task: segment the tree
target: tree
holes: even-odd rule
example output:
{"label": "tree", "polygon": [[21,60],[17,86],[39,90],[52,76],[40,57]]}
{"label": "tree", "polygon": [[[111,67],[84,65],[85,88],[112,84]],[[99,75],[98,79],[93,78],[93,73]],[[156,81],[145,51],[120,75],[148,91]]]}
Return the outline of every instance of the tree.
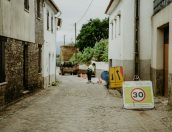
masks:
{"label": "tree", "polygon": [[104,39],[100,40],[98,43],[97,41],[94,47],[94,55],[93,55],[95,60],[98,61],[107,61],[108,59],[108,40],[106,39]]}
{"label": "tree", "polygon": [[88,23],[83,25],[79,35],[77,37],[77,42],[76,46],[78,47],[80,51],[83,51],[84,48],[89,47],[94,47],[95,43],[100,41],[102,39],[106,39],[108,38],[109,30],[109,20],[110,19],[106,18],[102,20],[101,20],[97,18],[98,19],[90,19]]}

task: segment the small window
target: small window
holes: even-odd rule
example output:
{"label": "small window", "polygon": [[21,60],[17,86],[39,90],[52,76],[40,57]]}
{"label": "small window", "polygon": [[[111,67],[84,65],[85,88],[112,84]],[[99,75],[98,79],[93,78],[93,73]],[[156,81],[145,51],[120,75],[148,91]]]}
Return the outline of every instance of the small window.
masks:
{"label": "small window", "polygon": [[114,30],[115,34],[114,32],[115,39],[116,37],[116,31],[117,25],[117,21],[118,20],[114,19]]}
{"label": "small window", "polygon": [[47,30],[49,30],[49,11],[47,11]]}
{"label": "small window", "polygon": [[37,17],[40,18],[41,17],[40,8],[40,0],[37,0]]}
{"label": "small window", "polygon": [[0,42],[0,83],[5,82],[5,43],[1,41]]}
{"label": "small window", "polygon": [[29,0],[24,0],[24,8],[29,11]]}
{"label": "small window", "polygon": [[51,15],[51,32],[53,32],[53,15]]}
{"label": "small window", "polygon": [[111,38],[113,41],[113,34],[114,26],[112,21],[111,26]]}
{"label": "small window", "polygon": [[120,37],[121,31],[121,15],[118,15],[118,34]]}

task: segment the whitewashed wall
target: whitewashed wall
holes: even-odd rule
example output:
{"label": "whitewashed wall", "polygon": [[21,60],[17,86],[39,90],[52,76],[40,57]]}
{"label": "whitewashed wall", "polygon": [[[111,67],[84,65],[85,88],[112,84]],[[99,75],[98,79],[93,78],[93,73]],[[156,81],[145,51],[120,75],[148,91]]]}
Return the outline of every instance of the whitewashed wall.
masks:
{"label": "whitewashed wall", "polygon": [[149,60],[151,59],[152,41],[152,23],[153,7],[153,1],[155,0],[141,0],[140,3],[141,7],[140,5],[140,50],[141,48],[140,53],[140,58],[143,60]]}
{"label": "whitewashed wall", "polygon": [[[133,52],[134,34],[134,1],[128,0],[124,0],[126,1],[121,1],[119,4],[113,11],[110,15],[110,24],[109,45],[109,59],[122,60],[133,60]],[[111,23],[113,23],[113,40],[112,37],[112,30]],[[118,15],[120,15],[120,25],[117,23],[119,23],[118,19]],[[114,18],[118,20],[115,22]],[[121,65],[119,64],[114,64],[117,65]],[[120,34],[119,32],[120,30]]]}
{"label": "whitewashed wall", "polygon": [[0,35],[8,37],[31,42],[35,42],[35,17],[34,12],[35,14],[34,5],[34,0],[30,0],[29,3],[29,11],[26,11],[24,8],[24,0],[1,0],[0,3],[0,24]]}
{"label": "whitewashed wall", "polygon": [[[49,3],[45,2],[45,6],[43,10],[44,14],[44,37],[43,54],[43,62],[42,62],[43,67],[42,71],[43,69],[43,77],[46,78],[50,76],[51,76],[51,82],[50,82],[51,84],[54,80],[55,82],[55,76],[56,60],[56,25],[55,12],[53,7]],[[49,11],[49,30],[47,30],[47,11]],[[53,16],[53,33],[51,30],[51,16]],[[48,84],[47,83],[45,78],[44,83]]]}
{"label": "whitewashed wall", "polygon": [[163,33],[161,30],[157,29],[165,24],[169,23],[169,37],[170,35],[169,40],[169,73],[172,73],[172,42],[172,16],[168,14],[170,13],[168,12],[172,12],[172,4],[171,4],[165,8],[160,12],[155,15],[154,16],[152,20],[153,20],[153,44],[152,53],[153,51],[152,56],[152,68],[157,69],[163,69]]}

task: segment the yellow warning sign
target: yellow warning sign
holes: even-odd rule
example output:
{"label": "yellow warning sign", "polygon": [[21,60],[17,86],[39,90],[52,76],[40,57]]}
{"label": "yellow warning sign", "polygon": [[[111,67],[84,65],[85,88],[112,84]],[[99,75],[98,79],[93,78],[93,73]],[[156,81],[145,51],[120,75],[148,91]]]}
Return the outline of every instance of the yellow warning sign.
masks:
{"label": "yellow warning sign", "polygon": [[110,67],[109,70],[109,88],[121,88],[122,87],[123,79],[123,68],[120,66],[116,67]]}

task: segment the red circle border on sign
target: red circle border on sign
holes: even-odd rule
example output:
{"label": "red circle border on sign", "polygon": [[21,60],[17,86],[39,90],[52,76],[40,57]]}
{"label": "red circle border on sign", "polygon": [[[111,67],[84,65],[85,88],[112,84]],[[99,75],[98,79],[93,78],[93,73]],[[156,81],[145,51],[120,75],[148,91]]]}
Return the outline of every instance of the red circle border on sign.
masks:
{"label": "red circle border on sign", "polygon": [[[145,99],[146,95],[144,90],[140,88],[134,88],[131,92],[131,97],[134,101],[139,102],[141,102]],[[134,99],[132,96],[132,92],[136,89],[140,89],[139,90],[143,91],[144,95],[145,95],[143,99],[139,101]]]}

